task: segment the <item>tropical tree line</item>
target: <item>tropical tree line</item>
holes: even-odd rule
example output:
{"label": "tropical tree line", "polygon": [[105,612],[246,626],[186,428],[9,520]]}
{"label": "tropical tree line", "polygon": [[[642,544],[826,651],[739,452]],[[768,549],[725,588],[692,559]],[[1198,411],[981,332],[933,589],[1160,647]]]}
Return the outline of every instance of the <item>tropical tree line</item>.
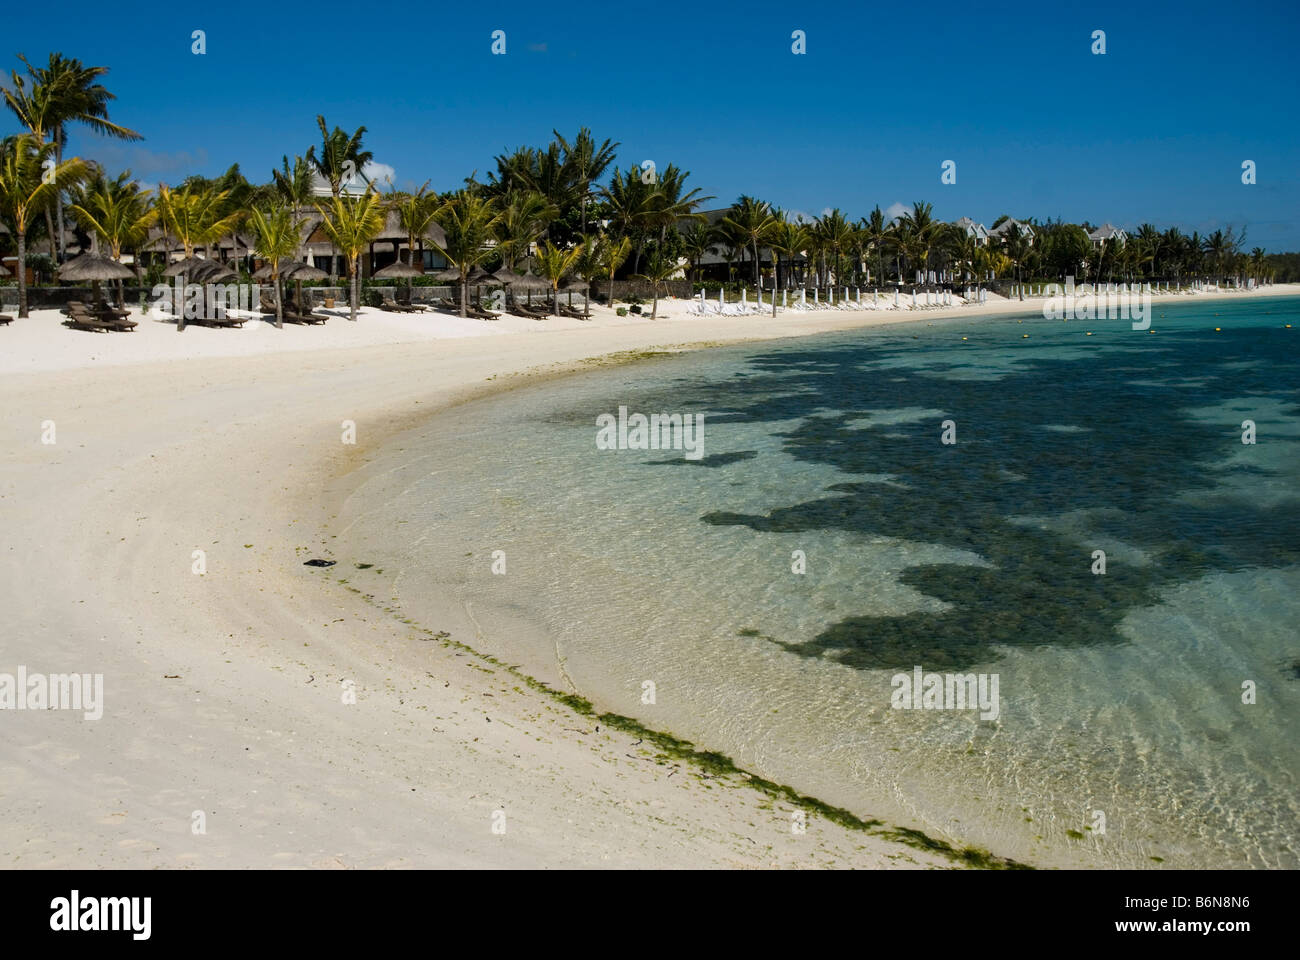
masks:
{"label": "tropical tree line", "polygon": [[[236,164],[217,178],[190,176],[175,186],[145,187],[125,171],[114,176],[92,161],[62,156],[68,128],[80,124],[108,136],[135,141],[142,136],[107,116],[113,96],[100,82],[108,70],[52,53],[46,65],[11,71],[0,92],[23,131],[0,141],[0,223],[22,264],[34,239],[49,238],[55,265],[65,260],[65,217],[104,255],[119,262],[129,253],[141,282],[144,262],[178,248],[186,258],[228,246],[238,264],[257,258],[270,264],[279,320],[282,264],[305,259],[308,236],[318,228],[333,247],[328,280],[347,277],[352,318],[358,309],[363,255],[393,215],[406,235],[411,258],[427,246],[448,264],[465,314],[471,281],[487,272],[536,273],[553,293],[571,276],[612,293],[616,277],[650,280],[656,294],[675,275],[701,282],[709,272],[776,289],[919,282],[982,283],[991,279],[1082,278],[1129,281],[1202,277],[1273,279],[1280,265],[1257,248],[1246,254],[1244,231],[1218,230],[1206,237],[1144,224],[1125,240],[1092,244],[1089,225],[1025,219],[1033,235],[1014,227],[985,244],[957,226],[934,218],[932,204],[920,202],[890,218],[878,207],[857,220],[834,208],[815,218],[792,213],[747,194],[709,217],[699,208],[711,198],[689,184],[689,172],[673,165],[616,166],[618,144],[581,128],[571,139],[556,132],[545,147],[521,147],[498,156],[483,181],[473,174],[452,191],[400,190],[368,178],[374,155],[365,147],[366,127],[348,131],[316,117],[320,140],[282,163],[263,183],[251,182]],[[19,271],[20,316],[28,312],[24,271]],[[429,234],[436,223],[445,239],[437,243]]]}

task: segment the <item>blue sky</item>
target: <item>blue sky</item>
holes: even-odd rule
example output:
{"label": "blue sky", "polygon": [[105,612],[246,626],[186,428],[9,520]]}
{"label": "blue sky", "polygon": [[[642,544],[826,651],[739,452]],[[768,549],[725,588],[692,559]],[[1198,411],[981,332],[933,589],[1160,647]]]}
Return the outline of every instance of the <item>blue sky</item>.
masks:
{"label": "blue sky", "polygon": [[[500,151],[548,142],[552,127],[570,135],[583,125],[620,143],[620,165],[677,163],[720,207],[744,192],[811,215],[836,205],[854,218],[898,202],[930,201],[945,220],[968,215],[989,224],[1001,214],[1200,229],[1248,225],[1247,246],[1300,251],[1300,142],[1294,50],[1300,38],[1300,3],[1284,2],[1114,4],[942,3],[883,5],[860,3],[483,3],[466,11],[436,3],[256,5],[123,3],[20,4],[5,14],[4,69],[16,67],[15,52],[41,62],[52,49],[112,69],[105,83],[118,97],[111,116],[145,134],[144,143],[121,145],[76,132],[72,149],[149,181],[177,181],[190,172],[214,174],[236,161],[250,178],[264,181],[283,154],[302,153],[317,140],[316,113],[349,130],[364,123],[376,160],[394,169],[396,185],[453,188],[475,169],[482,177]],[[506,31],[507,55],[490,54],[492,30]],[[1242,160],[1256,161],[1257,184],[1241,184]],[[191,54],[193,30],[206,30],[206,55]],[[1091,33],[1105,30],[1107,54],[1093,56]],[[957,184],[939,182],[945,159],[957,164]],[[807,54],[791,54],[793,30],[807,34]],[[0,134],[17,129],[8,113],[0,117]]]}

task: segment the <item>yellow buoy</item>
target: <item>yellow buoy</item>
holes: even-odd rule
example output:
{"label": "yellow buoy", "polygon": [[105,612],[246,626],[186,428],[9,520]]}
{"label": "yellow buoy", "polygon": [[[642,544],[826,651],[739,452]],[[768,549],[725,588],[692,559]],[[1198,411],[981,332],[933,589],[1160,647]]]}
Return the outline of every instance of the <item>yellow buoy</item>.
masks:
{"label": "yellow buoy", "polygon": [[1093,335],[1092,332],[1088,332],[1087,331],[1086,336],[1091,336]]}
{"label": "yellow buoy", "polygon": [[1028,338],[1029,336],[1028,334],[1024,334],[1023,333],[1022,338]]}
{"label": "yellow buoy", "polygon": [[961,339],[964,341],[968,339],[966,336],[963,336]]}
{"label": "yellow buoy", "polygon": [[1221,332],[1221,328],[1220,327],[1216,327],[1215,330],[1217,332]]}

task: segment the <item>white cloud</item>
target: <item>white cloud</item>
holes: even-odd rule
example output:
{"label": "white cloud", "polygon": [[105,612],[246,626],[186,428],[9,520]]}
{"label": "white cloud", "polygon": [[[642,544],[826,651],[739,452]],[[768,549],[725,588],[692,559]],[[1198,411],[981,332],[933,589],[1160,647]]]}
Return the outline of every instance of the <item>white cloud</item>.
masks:
{"label": "white cloud", "polygon": [[888,207],[884,212],[886,223],[896,219],[906,213],[910,212],[911,208],[899,202],[895,202]]}

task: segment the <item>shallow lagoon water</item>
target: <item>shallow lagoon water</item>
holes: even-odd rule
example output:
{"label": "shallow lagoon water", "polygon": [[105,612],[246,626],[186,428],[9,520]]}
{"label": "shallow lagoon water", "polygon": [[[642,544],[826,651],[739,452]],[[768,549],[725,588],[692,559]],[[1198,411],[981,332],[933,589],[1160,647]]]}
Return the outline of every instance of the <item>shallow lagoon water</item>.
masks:
{"label": "shallow lagoon water", "polygon": [[[1300,620],[1300,309],[1292,300],[1157,304],[1150,335],[1122,321],[962,318],[707,351],[602,370],[500,395],[444,413],[383,454],[349,504],[354,535],[364,531],[374,561],[394,570],[402,611],[433,628],[444,597],[454,597],[482,628],[476,645],[609,709],[729,755],[742,767],[839,806],[1032,863],[1104,866],[1300,866],[1300,666],[1294,627]],[[975,711],[893,710],[890,677],[919,665],[927,671],[998,674],[999,717],[982,721]],[[630,412],[705,414],[704,458],[692,462],[679,450],[597,450],[596,416]],[[1241,443],[1244,419],[1255,421],[1258,443]],[[941,443],[943,420],[953,421],[957,443]],[[493,574],[493,551],[504,552],[506,573]],[[1096,550],[1105,551],[1105,575],[1094,574]],[[1243,684],[1254,684],[1255,703],[1243,704]]]}

